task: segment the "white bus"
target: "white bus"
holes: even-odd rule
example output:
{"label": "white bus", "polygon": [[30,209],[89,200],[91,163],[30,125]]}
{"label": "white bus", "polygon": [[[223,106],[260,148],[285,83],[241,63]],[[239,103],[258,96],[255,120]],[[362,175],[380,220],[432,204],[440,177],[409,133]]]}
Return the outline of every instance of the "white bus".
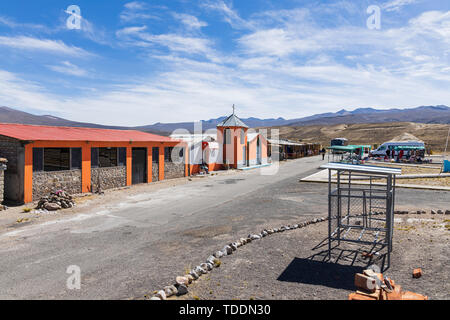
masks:
{"label": "white bus", "polygon": [[373,156],[377,157],[378,156],[382,157],[386,156],[386,152],[388,149],[392,150],[396,147],[406,146],[411,147],[425,147],[424,142],[418,141],[409,141],[405,142],[386,142],[381,145],[375,150],[371,151],[370,155]]}

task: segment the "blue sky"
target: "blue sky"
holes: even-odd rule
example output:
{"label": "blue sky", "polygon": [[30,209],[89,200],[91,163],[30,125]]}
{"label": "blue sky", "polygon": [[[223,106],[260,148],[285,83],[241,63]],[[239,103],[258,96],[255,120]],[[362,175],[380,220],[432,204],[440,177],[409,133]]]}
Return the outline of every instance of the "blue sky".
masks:
{"label": "blue sky", "polygon": [[[177,122],[214,118],[231,113],[231,105],[235,103],[238,116],[267,118],[274,117],[296,118],[318,113],[363,107],[389,108],[394,107],[404,108],[425,105],[450,104],[450,2],[434,0],[335,1],[277,0],[240,0],[166,1],[158,0],[136,1],[49,0],[31,1],[16,0],[0,2],[0,104],[39,114],[50,114],[79,121],[118,125],[141,125],[159,122]],[[68,29],[66,22],[70,15],[65,11],[70,5],[77,5],[81,11],[81,29]],[[377,5],[381,12],[379,29],[368,29],[367,21],[371,14],[366,12],[370,5]]]}

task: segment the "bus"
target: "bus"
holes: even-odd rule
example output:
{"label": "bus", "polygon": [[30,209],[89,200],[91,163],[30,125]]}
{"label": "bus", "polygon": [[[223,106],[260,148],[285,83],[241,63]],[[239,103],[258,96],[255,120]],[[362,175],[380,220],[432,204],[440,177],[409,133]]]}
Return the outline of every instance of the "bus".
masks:
{"label": "bus", "polygon": [[397,147],[410,147],[421,148],[425,148],[425,146],[424,142],[418,141],[410,141],[406,142],[386,142],[379,146],[377,149],[370,152],[370,156],[375,157],[382,157],[386,156],[386,152],[389,148],[389,150],[393,150]]}

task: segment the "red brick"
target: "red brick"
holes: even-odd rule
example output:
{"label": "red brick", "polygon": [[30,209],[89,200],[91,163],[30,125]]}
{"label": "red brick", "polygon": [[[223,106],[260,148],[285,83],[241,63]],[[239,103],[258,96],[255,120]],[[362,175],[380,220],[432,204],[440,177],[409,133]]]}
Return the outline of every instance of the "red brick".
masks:
{"label": "red brick", "polygon": [[413,276],[413,278],[420,278],[422,275],[422,270],[421,268],[417,268],[415,269],[414,269],[412,274]]}

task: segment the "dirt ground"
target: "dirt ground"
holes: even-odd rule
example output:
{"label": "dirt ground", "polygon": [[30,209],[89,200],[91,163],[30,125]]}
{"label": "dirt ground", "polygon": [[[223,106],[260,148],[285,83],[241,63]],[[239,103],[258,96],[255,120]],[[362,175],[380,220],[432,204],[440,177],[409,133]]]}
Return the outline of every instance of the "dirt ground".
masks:
{"label": "dirt ground", "polygon": [[426,146],[435,154],[444,150],[448,131],[448,124],[428,124],[405,122],[392,122],[390,123],[354,124],[339,124],[326,126],[320,125],[301,126],[297,127],[291,126],[268,128],[266,129],[279,129],[280,138],[287,139],[298,140],[300,136],[303,142],[316,142],[320,143],[324,146],[329,146],[331,139],[338,137],[343,137],[348,139],[350,144],[375,144],[379,145],[396,137],[405,133],[411,134],[425,142]]}
{"label": "dirt ground", "polygon": [[417,184],[417,185],[434,186],[439,186],[450,187],[450,177],[447,177],[443,178],[426,178],[406,179],[399,179],[396,185],[400,186],[403,184],[408,184],[412,185]]}
{"label": "dirt ground", "polygon": [[[392,164],[386,163],[370,163],[370,165],[376,165],[390,167],[402,167],[402,175],[417,174],[439,174],[441,170],[439,166],[433,165],[426,165],[415,167],[417,166],[402,166],[396,163]],[[410,185],[440,186],[450,187],[450,177],[437,177],[435,178],[421,178],[401,179],[397,179],[397,185],[401,186],[405,184]],[[377,179],[373,181],[378,182]]]}
{"label": "dirt ground", "polygon": [[[275,299],[345,300],[354,289],[354,274],[370,264],[382,265],[382,259],[375,261],[365,260],[360,253],[368,248],[343,243],[337,248],[332,250],[332,259],[327,262],[327,243],[317,247],[327,237],[328,223],[325,221],[302,228],[274,234],[240,247],[232,255],[223,257],[221,266],[203,276],[189,287],[189,294],[176,299],[193,299],[197,300],[210,299],[244,300]],[[432,215],[428,213],[420,215],[412,214],[396,216],[390,267],[383,274],[395,280],[403,289],[427,295],[430,300],[450,299],[450,282],[448,268],[450,257],[450,219],[448,215]],[[418,267],[422,268],[423,276],[418,279],[412,278],[412,270]]]}

